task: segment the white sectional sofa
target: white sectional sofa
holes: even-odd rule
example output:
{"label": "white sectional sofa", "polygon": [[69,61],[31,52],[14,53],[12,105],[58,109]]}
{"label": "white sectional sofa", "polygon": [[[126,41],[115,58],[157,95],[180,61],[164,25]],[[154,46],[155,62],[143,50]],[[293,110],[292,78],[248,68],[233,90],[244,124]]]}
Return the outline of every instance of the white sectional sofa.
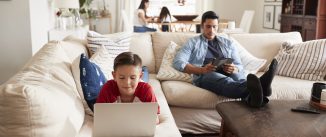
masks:
{"label": "white sectional sofa", "polygon": [[[18,73],[0,87],[0,136],[26,136],[35,137],[44,136],[48,137],[55,136],[69,136],[88,137],[92,135],[93,118],[85,113],[81,100],[78,94],[75,82],[72,75],[71,68],[72,61],[78,57],[81,53],[87,53],[86,44],[86,40],[68,38],[64,41],[55,41],[47,43]],[[169,33],[146,33],[142,34],[135,34],[131,41],[130,50],[140,55],[143,60],[143,64],[148,67],[150,74],[150,83],[153,87],[161,109],[160,121],[162,122],[157,126],[155,136],[162,137],[176,137],[181,136],[180,132],[185,133],[197,134],[218,133],[221,119],[215,109],[215,105],[225,99],[203,89],[197,88],[189,83],[178,81],[160,81],[156,79],[156,75],[160,67],[163,55],[165,50],[171,41],[181,45],[189,38],[199,34]],[[267,59],[269,62],[277,53],[283,41],[302,42],[300,34],[296,32],[291,33],[273,33],[251,34],[235,34],[231,36],[244,46],[251,53],[257,57]],[[277,75],[272,85],[273,89],[273,93],[270,99],[309,99],[313,81],[301,80]]]}

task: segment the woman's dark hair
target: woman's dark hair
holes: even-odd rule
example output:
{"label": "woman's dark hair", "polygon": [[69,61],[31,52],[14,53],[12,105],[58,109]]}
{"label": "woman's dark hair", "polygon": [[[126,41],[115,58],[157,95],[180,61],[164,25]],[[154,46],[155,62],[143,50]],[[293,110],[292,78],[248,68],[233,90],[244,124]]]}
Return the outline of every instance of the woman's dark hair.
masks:
{"label": "woman's dark hair", "polygon": [[126,65],[130,65],[139,66],[141,69],[142,64],[142,60],[141,59],[138,55],[131,52],[122,52],[124,53],[120,53],[114,60],[114,72],[119,66]]}
{"label": "woman's dark hair", "polygon": [[162,7],[159,17],[159,21],[162,22],[164,18],[166,18],[169,14],[170,20],[171,22],[171,15],[167,7],[163,6],[165,7]]}
{"label": "woman's dark hair", "polygon": [[146,3],[150,2],[148,1],[150,0],[142,0],[138,8],[139,9],[143,9],[145,13],[145,17],[147,17],[146,13],[145,4]]}

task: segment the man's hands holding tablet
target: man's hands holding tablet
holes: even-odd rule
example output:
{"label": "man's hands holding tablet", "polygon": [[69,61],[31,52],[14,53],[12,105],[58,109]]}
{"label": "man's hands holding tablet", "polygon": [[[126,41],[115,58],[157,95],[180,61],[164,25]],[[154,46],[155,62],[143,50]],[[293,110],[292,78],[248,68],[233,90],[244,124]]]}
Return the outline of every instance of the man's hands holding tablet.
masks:
{"label": "man's hands holding tablet", "polygon": [[225,58],[223,59],[214,59],[212,63],[215,67],[216,65],[216,68],[217,70],[221,68],[222,68],[225,73],[232,74],[238,72],[238,70],[234,64],[233,63],[233,59],[231,58]]}

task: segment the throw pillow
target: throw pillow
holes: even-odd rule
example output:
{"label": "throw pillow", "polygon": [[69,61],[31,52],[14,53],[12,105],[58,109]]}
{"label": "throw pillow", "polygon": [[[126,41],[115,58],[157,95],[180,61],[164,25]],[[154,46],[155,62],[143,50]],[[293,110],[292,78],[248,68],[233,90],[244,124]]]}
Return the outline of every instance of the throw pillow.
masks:
{"label": "throw pillow", "polygon": [[115,58],[120,53],[129,51],[129,47],[131,38],[133,34],[132,32],[122,32],[113,34],[103,35],[100,34],[92,31],[89,31],[87,35],[87,45],[90,55],[93,55],[96,51],[101,45],[104,45],[108,51],[109,55],[113,57],[111,58]]}
{"label": "throw pillow", "polygon": [[264,59],[260,59],[254,56],[250,53],[237,41],[234,38],[230,37],[230,38],[237,47],[238,51],[242,64],[244,68],[245,73],[248,74],[250,73],[255,74],[258,72],[261,67],[263,67],[267,60]]}
{"label": "throw pillow", "polygon": [[182,46],[180,46],[175,43],[171,41],[169,45],[165,51],[163,57],[161,65],[157,75],[157,79],[162,80],[175,80],[180,81],[191,82],[192,80],[192,79],[191,75],[179,71],[173,68],[172,63],[173,65],[173,60],[177,52],[180,48]]}
{"label": "throw pillow", "polygon": [[276,58],[278,60],[279,64],[277,72],[278,76],[279,75],[296,78],[316,81],[314,80],[319,80],[323,81],[326,74],[326,39],[321,39],[323,40],[316,40],[304,42],[303,43],[293,44],[287,42],[283,43],[281,48]]}
{"label": "throw pillow", "polygon": [[100,67],[100,68],[104,74],[106,79],[109,80],[113,79],[112,72],[113,71],[114,59],[116,58],[109,54],[108,50],[107,50],[103,45],[99,47],[99,48],[93,55],[90,59],[93,62]]}
{"label": "throw pillow", "polygon": [[99,67],[94,63],[89,60],[84,54],[80,54],[82,55],[74,61],[72,65],[72,70],[73,74],[77,87],[77,89],[82,100],[86,113],[90,115],[93,115],[93,106],[95,103],[99,92],[100,92],[102,85],[104,85],[106,81],[106,79],[103,73]]}

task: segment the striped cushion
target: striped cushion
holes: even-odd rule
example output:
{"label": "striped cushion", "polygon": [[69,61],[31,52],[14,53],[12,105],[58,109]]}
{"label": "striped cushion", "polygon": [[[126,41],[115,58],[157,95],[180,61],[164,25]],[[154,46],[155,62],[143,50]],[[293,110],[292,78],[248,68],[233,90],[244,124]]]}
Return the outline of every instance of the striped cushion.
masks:
{"label": "striped cushion", "polygon": [[122,32],[113,34],[103,35],[100,34],[92,31],[89,31],[87,35],[87,45],[90,55],[93,55],[96,51],[101,45],[104,45],[108,51],[109,55],[113,58],[115,58],[120,53],[129,51],[129,47],[131,38],[133,34],[131,33],[133,32]]}
{"label": "striped cushion", "polygon": [[90,59],[93,62],[100,67],[100,68],[104,74],[106,79],[109,80],[113,79],[112,72],[113,71],[114,59],[116,58],[109,54],[110,53],[106,50],[105,46],[101,46],[94,54]]}
{"label": "striped cushion", "polygon": [[161,64],[157,75],[157,79],[162,80],[173,80],[180,81],[191,82],[192,78],[189,74],[181,72],[177,70],[172,67],[173,60],[177,52],[180,48],[182,46],[179,46],[175,43],[171,41],[170,44],[165,51],[163,57],[162,62]]}
{"label": "striped cushion", "polygon": [[287,42],[283,43],[281,49],[276,57],[279,63],[279,65],[277,73],[279,75],[285,76],[302,79],[309,80],[323,80],[325,76],[326,70],[325,72],[326,66],[326,39],[321,39],[323,40],[317,40],[309,41],[297,44],[292,44]]}

